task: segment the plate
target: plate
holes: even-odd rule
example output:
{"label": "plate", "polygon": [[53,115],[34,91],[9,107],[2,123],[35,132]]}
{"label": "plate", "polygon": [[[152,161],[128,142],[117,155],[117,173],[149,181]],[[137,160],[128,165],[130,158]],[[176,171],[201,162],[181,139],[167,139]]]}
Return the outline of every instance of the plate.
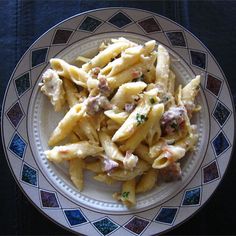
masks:
{"label": "plate", "polygon": [[[220,182],[226,170],[232,151],[232,146],[234,139],[234,109],[228,84],[223,72],[210,52],[195,36],[178,24],[162,16],[143,10],[127,8],[107,8],[87,12],[72,17],[58,24],[43,35],[31,46],[18,63],[13,73],[5,93],[2,114],[2,137],[5,153],[11,170],[17,182],[22,190],[35,206],[49,218],[58,224],[76,233],[95,235],[148,235],[160,233],[168,230],[184,221],[200,208],[212,194]],[[48,148],[47,141],[51,132],[63,114],[55,114],[47,99],[40,92],[38,86],[42,74],[49,66],[48,60],[53,57],[59,57],[71,63],[79,55],[86,55],[95,53],[99,44],[104,40],[119,37],[125,37],[140,43],[153,39],[162,44],[169,50],[172,61],[172,69],[176,74],[179,82],[184,84],[199,73],[202,77],[200,95],[197,102],[202,105],[202,110],[194,118],[194,123],[198,124],[199,140],[195,152],[188,154],[181,164],[183,168],[183,181],[159,185],[149,193],[138,196],[136,208],[128,208],[113,200],[111,196],[120,186],[116,185],[108,187],[94,181],[91,175],[86,174],[85,188],[83,192],[79,193],[70,181],[66,165],[55,165],[47,161],[43,153]]]}

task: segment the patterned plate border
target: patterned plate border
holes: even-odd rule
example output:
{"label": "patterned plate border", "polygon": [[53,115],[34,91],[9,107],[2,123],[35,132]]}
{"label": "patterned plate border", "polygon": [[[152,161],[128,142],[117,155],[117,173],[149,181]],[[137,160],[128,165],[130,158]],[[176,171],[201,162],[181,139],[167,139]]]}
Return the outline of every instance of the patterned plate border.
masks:
{"label": "patterned plate border", "polygon": [[[31,202],[45,215],[60,226],[77,233],[95,235],[147,235],[160,233],[170,229],[184,221],[199,209],[208,200],[219,184],[227,168],[232,151],[234,140],[234,108],[230,91],[227,81],[220,67],[208,49],[190,32],[171,20],[157,14],[139,9],[125,8],[108,8],[95,10],[76,15],[56,25],[39,38],[25,53],[14,70],[5,93],[2,112],[2,139],[7,160],[14,177],[22,190]],[[210,115],[210,141],[203,161],[197,173],[184,189],[171,199],[157,207],[132,214],[120,215],[98,213],[80,206],[69,200],[56,190],[43,175],[34,160],[27,132],[27,123],[31,121],[28,112],[29,98],[40,74],[50,58],[74,42],[91,35],[115,31],[136,33],[153,38],[166,45],[186,60],[195,74],[203,74],[202,89],[205,95]]]}

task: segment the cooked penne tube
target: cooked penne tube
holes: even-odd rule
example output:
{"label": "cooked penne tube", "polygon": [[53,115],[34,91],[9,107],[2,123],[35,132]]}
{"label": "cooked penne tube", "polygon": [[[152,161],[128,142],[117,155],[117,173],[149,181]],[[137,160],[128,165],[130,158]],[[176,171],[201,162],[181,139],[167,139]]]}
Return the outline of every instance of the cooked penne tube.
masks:
{"label": "cooked penne tube", "polygon": [[55,162],[59,162],[58,163],[64,160],[70,160],[74,158],[82,158],[82,159],[88,156],[93,156],[103,151],[103,148],[96,145],[87,141],[80,141],[80,142],[69,144],[64,145],[60,146],[55,146],[53,149],[45,151],[45,154],[48,160]]}
{"label": "cooked penne tube", "polygon": [[106,184],[111,185],[115,182],[117,181],[113,179],[105,173],[100,173],[93,177],[94,179],[100,182],[102,182]]}
{"label": "cooked penne tube", "polygon": [[132,136],[137,129],[139,125],[145,122],[146,120],[151,107],[149,106],[151,105],[143,101],[140,102],[140,103],[135,109],[129,116],[127,119],[117,131],[112,138],[112,141],[122,141],[127,139]]}
{"label": "cooked penne tube", "polygon": [[58,75],[71,80],[76,84],[86,88],[87,86],[86,81],[87,83],[88,75],[88,74],[82,70],[82,69],[75,66],[71,65],[63,60],[61,59],[56,58],[52,58],[51,60],[50,58],[50,64],[53,69],[58,73]]}
{"label": "cooked penne tube", "polygon": [[120,168],[115,169],[109,172],[108,175],[114,179],[122,181],[130,180],[140,175],[141,175],[151,167],[148,163],[142,160],[138,160],[138,162],[136,166],[131,170],[124,169]]}
{"label": "cooked penne tube", "polygon": [[[121,146],[121,150],[124,151],[130,150],[133,151],[136,149],[141,142],[148,134],[150,130],[154,131],[150,134],[154,136],[154,134],[158,132],[160,133],[160,123],[157,121],[159,121],[161,116],[163,113],[164,109],[164,105],[162,104],[155,104],[151,109],[151,110],[148,115],[147,120],[146,122],[145,122],[137,128],[133,135],[126,141],[124,145]],[[160,134],[159,133],[158,136],[158,140],[160,136]]]}
{"label": "cooked penne tube", "polygon": [[76,158],[69,161],[69,171],[70,177],[72,181],[79,191],[82,191],[83,189],[84,183],[83,170],[84,164],[84,160],[77,158]]}
{"label": "cooked penne tube", "polygon": [[149,154],[149,150],[148,146],[145,145],[141,143],[142,144],[139,144],[137,148],[134,150],[134,154],[135,154],[141,159],[145,161],[150,164],[152,164],[154,160],[154,159],[151,158]]}
{"label": "cooked penne tube", "polygon": [[168,86],[167,91],[174,96],[175,88],[175,79],[176,77],[173,71],[171,70],[170,69],[168,81]]}
{"label": "cooked penne tube", "polygon": [[121,125],[122,124],[123,124],[129,115],[127,112],[116,112],[113,110],[108,110],[103,113],[112,120]]}
{"label": "cooked penne tube", "polygon": [[156,82],[162,85],[165,91],[167,91],[168,85],[168,81],[170,70],[170,58],[169,53],[166,48],[161,45],[158,45],[158,54],[157,58],[156,73]]}
{"label": "cooked penne tube", "polygon": [[122,51],[131,46],[132,45],[128,42],[116,42],[118,43],[111,44],[106,48],[88,62],[82,66],[82,69],[87,72],[93,68],[95,67],[99,67],[102,68],[114,58],[122,52]]}
{"label": "cooked penne tube", "polygon": [[49,146],[52,146],[63,140],[68,134],[72,132],[77,123],[84,113],[84,111],[82,108],[82,104],[76,104],[68,111],[64,117],[59,123],[51,135],[49,140],[48,143]]}
{"label": "cooked penne tube", "polygon": [[103,165],[101,161],[102,160],[97,160],[95,161],[86,163],[85,165],[85,169],[88,170],[89,170],[95,173],[102,173],[103,171]]}
{"label": "cooked penne tube", "polygon": [[118,148],[115,143],[113,143],[110,137],[104,132],[100,131],[99,133],[99,137],[102,147],[103,147],[106,154],[110,159],[122,161],[124,160],[124,156],[123,155]]}
{"label": "cooked penne tube", "polygon": [[75,85],[74,85],[72,81],[68,80],[64,80],[63,83],[65,91],[66,97],[67,102],[70,108],[79,103],[80,103],[78,90]]}
{"label": "cooked penne tube", "polygon": [[143,82],[139,81],[140,82],[129,82],[121,85],[114,96],[111,100],[111,102],[114,106],[115,105],[121,109],[124,109],[126,103],[132,103],[134,100],[134,96],[136,96],[146,88],[147,84]]}
{"label": "cooked penne tube", "polygon": [[122,188],[121,197],[120,199],[123,203],[129,207],[136,204],[135,187],[135,178],[132,179],[124,182],[123,181]]}
{"label": "cooked penne tube", "polygon": [[99,141],[98,135],[96,130],[93,126],[92,122],[90,121],[89,117],[85,116],[83,117],[79,120],[79,121],[77,125],[78,125],[78,129],[80,129],[85,136],[86,136],[89,141],[96,143],[100,142]]}
{"label": "cooked penne tube", "polygon": [[156,59],[156,54],[152,54],[151,56],[144,57],[142,58],[140,63],[138,63],[127,69],[113,76],[109,77],[107,77],[107,79],[109,86],[111,89],[115,89],[122,85],[123,84],[131,81],[139,77],[144,73],[151,68]]}
{"label": "cooked penne tube", "polygon": [[185,87],[183,87],[182,91],[182,95],[181,99],[183,104],[186,108],[191,118],[191,114],[196,108],[196,106],[194,102],[195,98],[199,91],[200,87],[200,79],[201,79],[200,75],[199,75],[194,78],[196,79],[192,79]]}
{"label": "cooked penne tube", "polygon": [[149,145],[150,146],[158,141],[161,135],[161,129],[160,120],[162,115],[164,111],[164,104],[162,103],[160,104],[158,104],[154,105],[153,110],[155,106],[157,108],[154,110],[155,114],[155,121],[152,127],[148,130],[147,137],[147,142]]}
{"label": "cooked penne tube", "polygon": [[135,189],[136,193],[143,193],[149,191],[154,188],[157,180],[158,175],[158,171],[155,169],[149,169],[148,171],[141,176],[141,178],[137,184]]}
{"label": "cooked penne tube", "polygon": [[152,167],[156,169],[160,169],[164,168],[168,166],[172,163],[180,159],[185,155],[186,151],[183,147],[174,145],[169,145],[165,146],[165,148],[161,149],[164,151],[153,161]]}
{"label": "cooked penne tube", "polygon": [[101,74],[103,74],[109,77],[114,75],[126,69],[139,62],[141,54],[147,55],[153,51],[155,47],[155,42],[156,41],[153,40],[149,41],[142,46],[141,45],[134,47],[129,48],[127,49],[122,53],[120,58],[116,59],[108,64],[101,70]]}

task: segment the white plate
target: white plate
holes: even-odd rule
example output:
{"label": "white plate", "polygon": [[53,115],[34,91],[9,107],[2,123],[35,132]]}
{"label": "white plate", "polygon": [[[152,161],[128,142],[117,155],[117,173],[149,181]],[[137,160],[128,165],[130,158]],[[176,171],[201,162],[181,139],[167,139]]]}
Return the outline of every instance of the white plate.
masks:
{"label": "white plate", "polygon": [[[167,230],[185,220],[201,207],[211,195],[219,183],[226,169],[232,150],[232,145],[234,138],[234,118],[232,101],[227,82],[222,71],[213,57],[203,44],[184,28],[170,20],[154,13],[135,9],[119,8],[111,8],[87,12],[70,18],[52,28],[34,43],[21,59],[14,71],[5,94],[2,117],[2,136],[6,155],[13,174],[23,191],[36,206],[55,222],[75,232],[94,235],[122,234],[133,235],[147,235],[159,233]],[[95,53],[99,44],[105,39],[116,38],[121,36],[126,37],[137,42],[142,42],[153,39],[167,47],[171,54],[172,62],[172,68],[175,72],[180,83],[185,84],[197,74],[202,74],[201,92],[197,102],[202,105],[202,110],[193,118],[198,127],[200,138],[195,152],[190,154],[182,161],[183,175],[182,181],[160,185],[149,193],[138,196],[136,207],[129,209],[112,199],[112,193],[119,190],[119,185],[108,187],[93,180],[91,174],[86,174],[84,191],[79,193],[70,181],[66,165],[56,165],[47,161],[43,153],[48,148],[47,143],[50,134],[63,114],[55,114],[47,99],[39,92],[38,85],[42,73],[48,66],[48,60],[53,57],[60,57],[71,63],[79,55]]]}

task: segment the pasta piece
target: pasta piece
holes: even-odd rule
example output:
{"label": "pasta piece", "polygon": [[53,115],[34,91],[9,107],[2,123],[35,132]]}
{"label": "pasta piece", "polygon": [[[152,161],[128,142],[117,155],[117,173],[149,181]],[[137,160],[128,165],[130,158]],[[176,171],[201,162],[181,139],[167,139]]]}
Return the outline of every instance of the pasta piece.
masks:
{"label": "pasta piece", "polygon": [[115,89],[119,87],[123,84],[131,81],[141,76],[151,68],[156,59],[156,53],[155,55],[154,53],[149,56],[145,57],[142,57],[141,62],[136,64],[129,68],[113,76],[109,77],[107,77],[107,79],[109,86],[111,89]]}
{"label": "pasta piece", "polygon": [[[133,135],[127,140],[125,144],[121,146],[121,150],[124,151],[130,150],[133,151],[136,149],[141,142],[148,134],[150,130],[153,130],[153,133],[150,134],[154,136],[154,135],[156,132],[160,132],[160,123],[158,122],[164,110],[164,108],[163,104],[157,104],[153,106],[149,114],[148,113],[148,118],[146,122],[145,122],[137,128]],[[160,136],[160,134],[159,133],[158,136],[158,140]]]}
{"label": "pasta piece", "polygon": [[75,143],[80,141],[79,137],[73,132],[72,132],[69,137],[69,139],[71,143]]}
{"label": "pasta piece", "polygon": [[151,166],[146,162],[142,160],[139,160],[136,166],[136,167],[131,170],[128,170],[120,168],[115,169],[109,172],[108,175],[114,179],[122,181],[125,181],[133,179],[138,176],[143,174],[145,171],[149,170]]}
{"label": "pasta piece", "polygon": [[149,148],[149,155],[152,160],[155,160],[152,158],[154,158],[158,157],[161,153],[162,152],[162,148],[166,145],[166,143],[164,139],[160,139],[158,142]]}
{"label": "pasta piece", "polygon": [[[160,104],[154,105],[156,106],[155,113],[156,113],[155,118],[155,122],[152,127],[148,130],[147,139],[146,137],[148,145],[150,146],[157,142],[159,139],[161,135],[161,131],[160,120],[162,115],[164,111],[164,104],[162,103]],[[154,110],[154,107],[153,108]]]}
{"label": "pasta piece", "polygon": [[168,87],[167,91],[171,94],[173,95],[171,96],[174,96],[175,88],[175,77],[176,77],[173,71],[171,69],[169,73],[168,83]]}
{"label": "pasta piece", "polygon": [[103,162],[102,164],[101,160],[96,160],[96,161],[85,163],[85,169],[89,170],[95,173],[102,173],[103,171]]}
{"label": "pasta piece", "polygon": [[93,156],[103,151],[103,148],[96,145],[88,142],[89,141],[80,141],[80,142],[69,144],[68,144],[61,146],[55,146],[53,149],[45,151],[45,154],[48,160],[59,163],[60,162],[64,160],[70,160],[74,158],[82,158],[82,159],[88,156]]}
{"label": "pasta piece", "polygon": [[150,66],[152,67],[147,71],[148,72],[144,74],[144,81],[149,84],[154,83],[155,83],[156,79],[156,69],[154,65]]}
{"label": "pasta piece", "polygon": [[117,131],[119,129],[120,125],[116,122],[110,119],[106,122],[107,126],[107,127],[103,129],[110,130],[110,131],[113,130],[114,132]]}
{"label": "pasta piece", "polygon": [[83,190],[84,182],[83,172],[84,162],[82,159],[76,158],[69,161],[69,171],[70,177],[72,181],[78,190],[81,191]]}
{"label": "pasta piece", "polygon": [[96,143],[100,142],[99,141],[98,135],[96,129],[95,129],[90,121],[89,117],[85,116],[81,118],[78,123],[78,129],[80,129],[85,136],[86,136],[89,141]]}
{"label": "pasta piece", "polygon": [[115,143],[113,143],[110,137],[104,132],[100,131],[99,133],[99,137],[101,144],[104,149],[105,152],[108,157],[113,160],[123,161],[124,160],[124,156],[123,155],[119,150]]}
{"label": "pasta piece", "polygon": [[100,182],[107,183],[105,184],[111,185],[117,181],[113,179],[105,173],[101,173],[93,177],[94,179]]}
{"label": "pasta piece", "polygon": [[200,75],[199,75],[195,77],[197,78],[191,80],[182,90],[182,96],[181,98],[184,106],[185,106],[187,110],[189,115],[193,112],[196,107],[196,105],[194,103],[195,98],[199,91],[200,87]]}
{"label": "pasta piece", "polygon": [[86,63],[90,61],[91,59],[83,56],[79,56],[74,60],[76,61],[80,61]]}
{"label": "pasta piece", "polygon": [[174,162],[180,159],[185,155],[186,151],[186,149],[180,146],[175,145],[167,145],[162,149],[163,151],[154,161],[152,167],[156,169],[160,169],[164,168],[168,166]]}
{"label": "pasta piece", "polygon": [[122,187],[122,191],[120,200],[126,205],[129,207],[136,204],[135,187],[135,178],[124,182],[123,181]]}
{"label": "pasta piece", "polygon": [[124,109],[126,103],[132,103],[134,100],[134,96],[138,95],[141,92],[146,88],[147,84],[143,82],[139,81],[140,82],[132,82],[126,83],[121,85],[114,96],[111,100],[111,102],[114,106],[115,105],[121,109]]}
{"label": "pasta piece", "polygon": [[147,162],[147,163],[152,164],[154,160],[154,159],[151,158],[149,154],[149,148],[145,145],[141,143],[142,144],[139,144],[137,148],[134,150],[134,154],[135,154],[141,159]]}
{"label": "pasta piece", "polygon": [[114,58],[122,52],[122,51],[131,46],[132,45],[128,42],[116,42],[118,43],[111,44],[106,48],[102,51],[101,51],[94,57],[88,62],[82,66],[82,69],[86,72],[87,72],[93,68],[95,67],[99,67],[102,68]]}
{"label": "pasta piece", "polygon": [[75,85],[74,85],[72,81],[68,80],[64,80],[63,83],[65,91],[66,97],[67,102],[70,108],[79,103],[80,103],[78,90],[77,89]]}
{"label": "pasta piece", "polygon": [[140,46],[132,47],[127,49],[122,53],[120,58],[116,59],[115,60],[111,62],[101,70],[101,74],[103,74],[109,77],[114,75],[126,69],[139,62],[141,54],[147,55],[151,53],[154,49],[155,45],[155,41],[153,40],[146,42],[143,46],[139,45]]}
{"label": "pasta piece", "polygon": [[118,113],[113,110],[108,110],[103,113],[112,120],[121,125],[124,123],[127,118],[129,114],[126,112],[118,112]]}
{"label": "pasta piece", "polygon": [[71,80],[76,84],[86,88],[87,86],[86,81],[87,83],[88,75],[88,74],[81,69],[75,66],[71,65],[63,60],[61,59],[53,58],[51,59],[50,60],[50,64],[52,68],[56,71],[58,75]]}
{"label": "pasta piece", "polygon": [[49,140],[48,143],[49,146],[52,146],[63,140],[68,134],[72,132],[73,128],[75,127],[77,123],[84,113],[84,111],[82,108],[82,104],[76,104],[70,109],[59,123],[51,135]]}
{"label": "pasta piece", "polygon": [[150,110],[150,104],[149,104],[142,101],[140,103],[130,115],[127,119],[117,131],[113,137],[112,136],[112,141],[122,141],[127,139],[132,136],[137,129],[139,125],[145,122],[147,118],[147,116]]}
{"label": "pasta piece", "polygon": [[63,86],[63,81],[61,80],[56,72],[50,69],[48,69],[42,76],[43,80],[42,83],[38,84],[41,86],[41,90],[44,94],[50,98],[50,101],[53,106],[55,111],[60,111],[65,103],[65,92]]}
{"label": "pasta piece", "polygon": [[158,175],[158,171],[154,169],[151,169],[149,170],[141,176],[141,178],[137,184],[136,187],[136,193],[143,193],[149,191],[154,188],[157,180]]}
{"label": "pasta piece", "polygon": [[77,124],[75,128],[73,130],[74,133],[78,136],[80,140],[88,140],[87,136],[86,135],[82,129],[79,128],[81,127]]}
{"label": "pasta piece", "polygon": [[157,64],[156,67],[156,82],[163,85],[164,91],[167,91],[168,85],[168,81],[170,70],[170,57],[168,51],[161,45],[159,45],[158,48]]}
{"label": "pasta piece", "polygon": [[176,146],[179,146],[186,149],[186,152],[190,150],[193,150],[196,145],[196,144],[198,140],[198,135],[196,130],[196,126],[195,125],[191,125],[189,134],[184,138],[182,139],[177,142],[176,141]]}

